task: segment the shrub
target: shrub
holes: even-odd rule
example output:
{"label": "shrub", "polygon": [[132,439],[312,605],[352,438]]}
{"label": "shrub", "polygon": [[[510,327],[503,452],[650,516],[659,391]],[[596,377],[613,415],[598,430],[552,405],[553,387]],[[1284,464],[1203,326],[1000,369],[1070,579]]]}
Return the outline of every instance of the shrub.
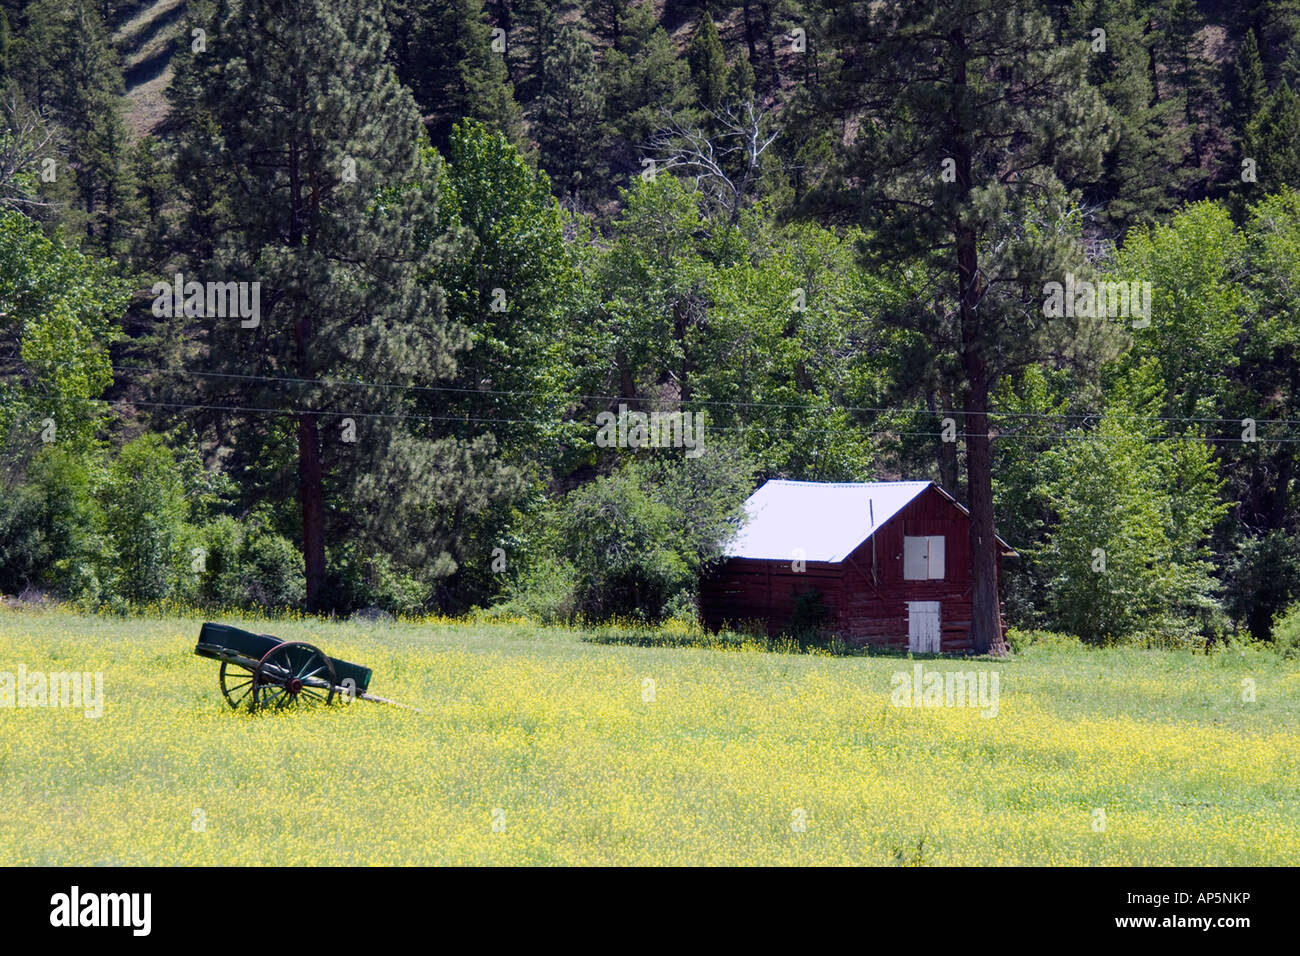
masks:
{"label": "shrub", "polygon": [[618,616],[639,620],[657,620],[663,617],[669,598],[692,585],[692,570],[679,551],[681,534],[673,509],[650,498],[635,472],[627,469],[612,476],[598,479],[570,494],[560,520],[560,536],[575,573],[575,602],[578,613],[595,620]]}
{"label": "shrub", "polygon": [[26,482],[10,485],[0,497],[0,592],[19,592],[28,584],[76,599],[95,601],[99,596],[99,580],[95,568],[98,553],[104,546],[101,532],[103,516],[93,495],[92,466],[74,452],[60,446],[49,446],[38,451],[26,475]]}
{"label": "shrub", "polygon": [[1293,604],[1274,621],[1272,631],[1274,644],[1278,651],[1288,658],[1300,657],[1300,602]]}
{"label": "shrub", "polygon": [[248,536],[243,549],[241,582],[243,599],[248,605],[275,608],[290,608],[300,606],[305,599],[305,567],[302,555],[294,543],[281,535],[258,530]]}
{"label": "shrub", "polygon": [[431,596],[429,585],[415,575],[398,570],[385,554],[365,554],[355,543],[350,542],[332,551],[328,565],[330,571],[328,580],[329,602],[339,613],[349,613],[362,608],[376,607],[396,615],[414,615],[423,611]]}
{"label": "shrub", "polygon": [[490,615],[496,617],[523,617],[544,624],[571,623],[575,614],[575,570],[567,560],[549,554],[529,565],[511,587],[507,599],[492,606]]}
{"label": "shrub", "polygon": [[104,567],[101,575],[111,595],[136,604],[164,599],[172,595],[190,564],[181,548],[187,511],[183,483],[173,454],[159,435],[148,434],[125,445],[110,468],[100,494],[109,546],[99,554]]}
{"label": "shrub", "polygon": [[1077,636],[1063,633],[1044,630],[1024,629],[1013,627],[1008,629],[1007,636],[1007,641],[1013,653],[1020,653],[1032,646],[1077,649],[1083,644]]}
{"label": "shrub", "polygon": [[612,475],[598,479],[570,493],[561,506],[556,522],[557,547],[573,568],[573,609],[591,621],[618,617],[651,622],[672,618],[695,621],[698,577],[702,568],[720,555],[725,539],[735,531],[736,520],[752,481],[753,467],[740,451],[714,443],[703,457],[695,459],[666,455],[634,460]]}

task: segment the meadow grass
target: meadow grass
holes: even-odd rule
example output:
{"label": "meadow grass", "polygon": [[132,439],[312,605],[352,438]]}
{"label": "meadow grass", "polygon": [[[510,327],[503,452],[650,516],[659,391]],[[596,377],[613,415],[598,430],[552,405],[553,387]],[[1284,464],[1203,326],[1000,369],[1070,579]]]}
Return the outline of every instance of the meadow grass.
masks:
{"label": "meadow grass", "polygon": [[[251,629],[318,644],[326,653],[373,667],[372,692],[419,707],[422,713],[363,702],[324,710],[250,716],[228,710],[216,685],[217,664],[192,654],[201,618],[188,616],[98,617],[63,611],[0,610],[0,671],[103,671],[105,704],[98,720],[69,709],[0,709],[0,861],[9,864],[1158,864],[1300,864],[1300,665],[1263,651],[1218,653],[1032,646],[1007,661],[926,660],[925,668],[998,671],[1001,703],[993,719],[964,708],[907,709],[890,705],[891,673],[912,667],[907,659],[602,642],[601,635],[510,622],[333,623],[310,619],[242,622]],[[1256,701],[1242,700],[1246,679],[1254,682]]]}

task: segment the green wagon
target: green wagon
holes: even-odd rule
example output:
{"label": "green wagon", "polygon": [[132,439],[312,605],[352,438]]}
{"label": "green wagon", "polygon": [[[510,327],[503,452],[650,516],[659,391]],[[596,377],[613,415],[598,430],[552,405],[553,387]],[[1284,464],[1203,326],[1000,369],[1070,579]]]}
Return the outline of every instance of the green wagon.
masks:
{"label": "green wagon", "polygon": [[219,683],[223,696],[232,708],[246,706],[251,711],[266,709],[278,710],[315,703],[331,704],[338,699],[361,699],[385,703],[396,703],[368,694],[372,672],[369,668],[328,656],[312,644],[294,641],[283,641],[270,635],[257,634],[223,624],[203,623],[195,650],[196,655],[220,660]]}

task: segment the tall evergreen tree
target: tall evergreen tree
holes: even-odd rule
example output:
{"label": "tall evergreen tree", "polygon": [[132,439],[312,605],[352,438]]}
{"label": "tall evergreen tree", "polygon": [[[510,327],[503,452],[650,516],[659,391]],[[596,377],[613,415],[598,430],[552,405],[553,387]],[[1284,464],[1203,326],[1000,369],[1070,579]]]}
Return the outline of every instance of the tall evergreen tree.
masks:
{"label": "tall evergreen tree", "polygon": [[951,356],[959,372],[971,526],[973,645],[984,653],[1002,649],[993,510],[991,396],[1002,376],[1050,356],[1080,355],[1098,341],[1093,320],[1045,316],[1043,282],[1087,269],[1071,221],[1072,202],[1062,183],[1097,176],[1103,151],[1114,139],[1107,131],[1108,109],[1086,79],[1086,45],[1060,45],[1037,3],[1012,0],[847,3],[832,12],[824,31],[840,58],[839,69],[821,93],[823,106],[840,121],[864,116],[861,131],[843,157],[843,187],[824,196],[840,208],[855,209],[870,232],[867,252],[891,262],[900,256],[919,259],[940,280],[926,299],[941,307],[910,310],[894,320],[926,331],[936,352]]}
{"label": "tall evergreen tree", "polygon": [[390,51],[399,79],[410,89],[424,117],[433,145],[445,150],[453,124],[467,117],[493,125],[519,147],[525,144],[522,112],[515,98],[506,67],[505,52],[492,49],[492,33],[481,0],[399,0],[384,6],[393,42]]}
{"label": "tall evergreen tree", "polygon": [[[29,23],[23,46],[19,82],[30,104],[50,115],[65,132],[69,164],[74,177],[75,208],[67,211],[64,223],[90,239],[89,250],[111,258],[124,252],[127,235],[123,220],[129,217],[134,188],[127,133],[122,117],[123,78],[106,26],[88,0],[38,0],[28,11]],[[55,198],[62,198],[66,184],[56,181]]]}
{"label": "tall evergreen tree", "polygon": [[498,24],[508,28],[508,63],[512,80],[521,101],[529,107],[542,95],[546,85],[547,54],[554,42],[561,23],[565,21],[573,3],[569,0],[512,0],[499,5],[510,10],[507,23],[497,18]]}
{"label": "tall evergreen tree", "polygon": [[1255,161],[1257,180],[1262,195],[1286,186],[1300,189],[1300,98],[1285,81],[1262,106],[1247,128],[1243,149],[1245,156]]}
{"label": "tall evergreen tree", "polygon": [[10,76],[10,56],[12,45],[12,38],[8,16],[4,11],[0,9],[0,84],[4,84]]}
{"label": "tall evergreen tree", "polygon": [[1146,35],[1147,20],[1134,0],[1090,0],[1076,4],[1068,20],[1071,39],[1088,41],[1089,79],[1111,108],[1116,140],[1105,154],[1101,179],[1086,189],[1087,198],[1100,206],[1098,217],[1104,239],[1119,240],[1133,223],[1155,219],[1171,211],[1184,192],[1189,176],[1184,165],[1190,145],[1190,131],[1173,100],[1157,100],[1148,68],[1154,42]]}
{"label": "tall evergreen tree", "polygon": [[1259,110],[1267,96],[1267,88],[1255,32],[1250,28],[1243,40],[1233,68],[1233,91],[1232,104],[1234,108],[1235,125],[1239,133],[1243,133],[1248,122]]}
{"label": "tall evergreen tree", "polygon": [[716,28],[710,16],[706,14],[700,20],[687,51],[687,57],[699,104],[708,109],[717,109],[722,103],[725,96],[727,72],[724,51]]}
{"label": "tall evergreen tree", "polygon": [[1195,194],[1203,197],[1211,180],[1216,179],[1227,162],[1231,145],[1223,134],[1219,120],[1224,110],[1222,72],[1211,63],[1202,48],[1201,33],[1206,21],[1194,0],[1167,0],[1159,14],[1163,22],[1162,34],[1156,45],[1156,89],[1159,100],[1178,102],[1186,126],[1191,134],[1191,149],[1185,165]]}
{"label": "tall evergreen tree", "polygon": [[[242,408],[281,408],[292,415],[292,428],[255,417],[224,433],[246,466],[269,457],[269,475],[295,474],[308,608],[329,608],[327,545],[347,537],[364,551],[378,540],[395,559],[420,570],[429,585],[453,571],[454,517],[492,499],[505,481],[492,460],[490,443],[467,447],[437,438],[435,425],[409,420],[410,395],[399,388],[347,388],[328,384],[343,380],[404,385],[428,384],[452,374],[466,335],[443,314],[441,291],[420,281],[447,250],[436,215],[438,167],[420,162],[418,111],[386,60],[387,36],[377,9],[363,0],[305,0],[290,7],[270,0],[246,0],[222,9],[208,31],[208,50],[187,60],[178,90],[183,114],[203,120],[180,131],[178,181],[189,194],[216,197],[210,208],[215,239],[208,259],[191,263],[188,279],[260,282],[261,313],[252,327],[241,316],[202,316],[172,323],[179,332],[195,324],[212,366],[236,378],[203,378],[205,395]],[[258,487],[249,494],[263,496],[274,488]]]}
{"label": "tall evergreen tree", "polygon": [[615,48],[606,51],[604,61],[605,117],[612,135],[611,165],[618,171],[640,173],[641,148],[647,144],[654,133],[666,124],[666,115],[679,115],[693,102],[689,70],[666,31],[659,25],[651,1],[628,5],[623,16],[619,42]]}
{"label": "tall evergreen tree", "polygon": [[1240,0],[1226,8],[1225,17],[1231,30],[1244,42],[1247,33],[1254,33],[1264,73],[1265,81],[1270,89],[1275,87],[1284,79],[1295,84],[1297,65],[1300,60],[1300,0]]}
{"label": "tall evergreen tree", "polygon": [[546,54],[542,92],[538,105],[536,129],[543,167],[551,174],[558,186],[566,190],[575,190],[596,168],[600,158],[601,130],[604,101],[592,46],[576,27],[567,24],[559,30]]}

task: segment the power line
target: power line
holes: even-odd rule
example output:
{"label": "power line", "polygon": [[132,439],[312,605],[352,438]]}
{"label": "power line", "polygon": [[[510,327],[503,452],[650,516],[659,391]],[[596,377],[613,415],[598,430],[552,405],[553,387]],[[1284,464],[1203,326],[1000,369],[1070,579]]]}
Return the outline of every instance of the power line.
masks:
{"label": "power line", "polygon": [[[811,410],[808,404],[766,402],[690,399],[685,401],[678,399],[675,403],[736,408],[775,408],[897,415],[922,415],[936,417],[979,415],[1002,418],[1027,418],[1057,421],[1086,421],[1106,418],[1113,421],[1131,421],[1188,424],[1242,423],[1242,418],[1120,415],[1108,412],[1058,413],[990,410],[982,413],[955,409],[944,409],[856,406],[833,404]],[[175,375],[328,387],[354,387],[423,392],[480,395],[557,397],[552,393],[535,390],[486,389],[450,386],[433,386],[331,379],[311,379],[282,376],[271,376],[188,369],[164,369],[140,366],[114,366],[114,371]],[[592,394],[562,396],[566,401],[579,402],[631,401],[627,396]],[[1300,425],[1300,419],[1254,419],[1256,426],[1275,425]]]}
{"label": "power line", "polygon": [[[122,399],[109,400],[74,399],[78,402],[97,402],[121,408],[137,407],[293,416],[309,415],[313,416],[375,420],[441,422],[460,424],[514,424],[546,429],[558,429],[566,426],[592,429],[594,423],[578,420],[544,420],[521,418],[422,415],[410,413],[391,413],[351,410],[284,407],[269,407]],[[1162,436],[1135,436],[1146,442],[1187,441],[1209,444],[1300,444],[1300,437],[1217,438],[1166,435]],[[1005,434],[990,433],[986,437],[996,442],[1016,441],[1047,442],[1059,440],[1107,442],[1113,439],[1087,432],[1057,430],[1045,435],[1011,433]],[[764,433],[803,434],[810,431],[824,433],[836,431],[832,426],[807,425],[800,427],[787,427],[752,424],[729,426],[709,424],[707,430],[742,433],[753,430]],[[943,431],[855,430],[853,434],[892,438],[943,438]],[[966,432],[956,432],[954,438],[979,437]]]}

